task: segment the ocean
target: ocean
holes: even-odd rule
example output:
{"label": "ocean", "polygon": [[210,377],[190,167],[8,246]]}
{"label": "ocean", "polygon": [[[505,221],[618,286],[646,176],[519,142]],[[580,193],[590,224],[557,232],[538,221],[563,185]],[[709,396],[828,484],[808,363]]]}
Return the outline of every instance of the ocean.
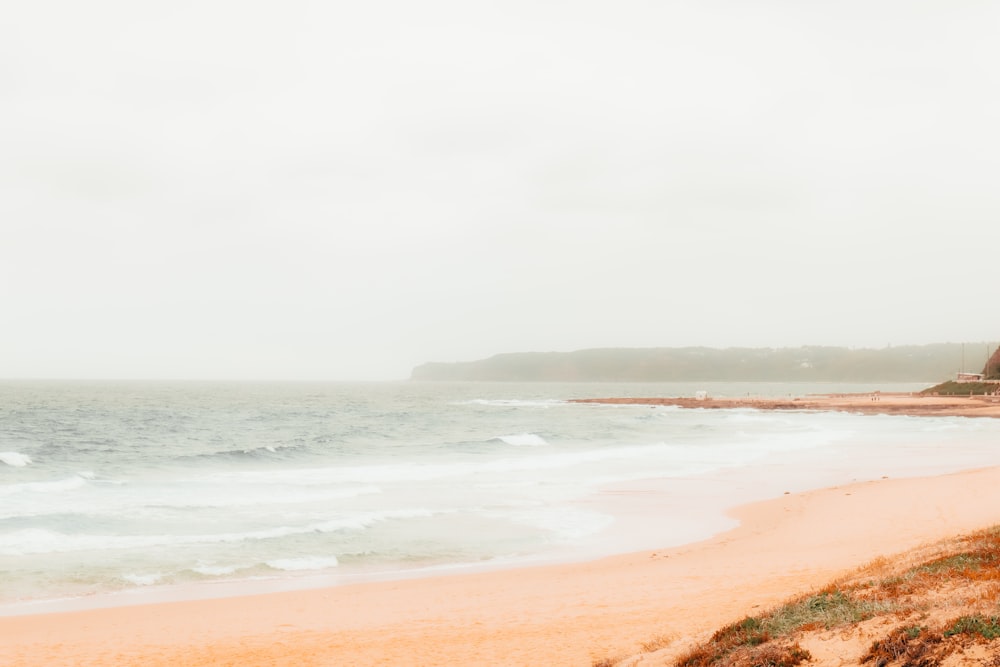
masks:
{"label": "ocean", "polygon": [[885,477],[930,475],[999,463],[1000,420],[635,406],[576,404],[567,399],[610,396],[690,396],[701,390],[715,396],[799,396],[815,393],[917,391],[926,385],[760,384],[755,383],[561,384],[533,383],[242,383],[7,381],[0,383],[0,614],[128,603],[145,599],[221,595],[228,591],[267,590],[596,557],[640,549],[666,547],[705,538],[736,525],[724,511],[733,505],[807,489]]}

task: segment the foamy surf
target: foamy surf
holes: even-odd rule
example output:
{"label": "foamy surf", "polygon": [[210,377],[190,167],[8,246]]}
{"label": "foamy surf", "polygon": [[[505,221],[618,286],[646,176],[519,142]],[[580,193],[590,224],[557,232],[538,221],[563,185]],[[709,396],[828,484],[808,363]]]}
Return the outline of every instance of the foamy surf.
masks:
{"label": "foamy surf", "polygon": [[31,528],[9,532],[0,546],[0,556],[20,556],[104,550],[128,550],[199,545],[245,543],[307,535],[356,531],[362,531],[382,522],[432,517],[434,513],[423,509],[365,512],[328,520],[297,525],[278,526],[254,531],[196,534],[111,535],[107,534],[75,534],[40,528]]}
{"label": "foamy surf", "polygon": [[24,467],[32,463],[31,457],[21,453],[12,451],[0,452],[0,462],[12,467]]}
{"label": "foamy surf", "polygon": [[[589,386],[496,384],[190,385],[0,383],[0,418],[18,422],[17,440],[0,447],[0,603],[77,597],[132,588],[282,578],[335,568],[338,577],[538,559],[661,546],[680,535],[697,539],[728,526],[720,507],[682,495],[712,486],[731,471],[767,470],[766,484],[722,489],[733,502],[785,490],[874,478],[990,465],[1000,423],[952,419],[869,418],[852,415],[763,413],[618,406],[613,409],[566,402],[567,396],[682,395],[684,388],[628,385]],[[654,523],[633,516],[654,504],[658,510]],[[636,485],[659,489],[649,496],[629,496]]]}
{"label": "foamy surf", "polygon": [[189,569],[197,574],[212,577],[220,577],[236,573],[239,568],[235,566],[204,564],[198,564]]}
{"label": "foamy surf", "polygon": [[122,579],[131,584],[138,586],[151,586],[157,584],[163,579],[163,575],[160,573],[137,574],[130,573],[122,575]]}
{"label": "foamy surf", "polygon": [[533,433],[522,433],[513,435],[497,436],[494,440],[503,442],[509,445],[516,446],[544,446],[548,444],[543,437]]}
{"label": "foamy surf", "polygon": [[272,569],[295,572],[300,571],[314,571],[327,569],[336,567],[340,564],[336,557],[328,556],[317,556],[313,557],[305,557],[278,559],[267,561],[265,564]]}
{"label": "foamy surf", "polygon": [[7,496],[13,496],[21,494],[58,494],[79,489],[88,484],[88,480],[83,474],[77,474],[70,477],[45,481],[26,482],[0,486],[0,497]]}

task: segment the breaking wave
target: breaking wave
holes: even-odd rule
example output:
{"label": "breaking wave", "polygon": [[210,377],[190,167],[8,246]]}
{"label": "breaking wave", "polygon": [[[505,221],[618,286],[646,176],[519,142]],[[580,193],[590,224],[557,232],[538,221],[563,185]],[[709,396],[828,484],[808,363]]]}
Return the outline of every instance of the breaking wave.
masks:
{"label": "breaking wave", "polygon": [[317,556],[315,557],[285,558],[266,561],[264,564],[273,569],[287,571],[296,571],[319,570],[336,567],[340,564],[335,556]]}
{"label": "breaking wave", "polygon": [[236,533],[221,533],[197,535],[115,535],[69,534],[47,529],[34,528],[15,531],[6,535],[4,542],[0,547],[0,555],[9,556],[115,549],[146,549],[169,546],[220,543],[236,543],[254,540],[263,540],[315,533],[363,530],[375,524],[389,520],[429,517],[434,514],[426,509],[406,510],[362,513],[354,516],[296,526],[286,526]]}
{"label": "breaking wave", "polygon": [[532,433],[524,433],[520,434],[500,436],[492,439],[494,441],[500,441],[513,446],[544,446],[549,444],[540,436]]}
{"label": "breaking wave", "polygon": [[34,493],[58,493],[75,490],[87,485],[88,481],[86,475],[78,474],[71,477],[57,480],[46,481],[26,482],[3,487],[0,487],[0,496],[12,495],[25,492]]}
{"label": "breaking wave", "polygon": [[32,462],[30,457],[24,454],[17,452],[0,452],[0,462],[13,467],[23,467],[28,465]]}
{"label": "breaking wave", "polygon": [[229,461],[238,460],[271,459],[287,458],[287,455],[297,449],[297,445],[264,445],[259,447],[243,448],[238,448],[209,453],[205,453],[182,457],[182,459],[217,460]]}

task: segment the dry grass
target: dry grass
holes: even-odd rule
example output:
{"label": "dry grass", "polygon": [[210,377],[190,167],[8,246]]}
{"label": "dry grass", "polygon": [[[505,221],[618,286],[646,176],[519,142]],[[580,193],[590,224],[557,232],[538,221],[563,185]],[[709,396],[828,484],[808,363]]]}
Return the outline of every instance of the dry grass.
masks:
{"label": "dry grass", "polygon": [[[720,628],[709,640],[691,648],[674,663],[678,667],[788,667],[811,662],[812,656],[802,645],[807,637],[832,629],[848,633],[866,620],[877,618],[898,618],[900,624],[868,644],[867,652],[857,656],[855,664],[878,667],[928,667],[959,658],[972,646],[986,646],[988,655],[1000,655],[1000,527],[964,536],[891,559],[879,558],[852,575],[821,590],[798,597],[781,606]],[[654,640],[643,647],[648,653],[666,644]],[[984,664],[1000,664],[1000,658]]]}
{"label": "dry grass", "polygon": [[875,667],[885,667],[891,664],[913,667],[938,664],[940,658],[934,655],[943,638],[940,633],[931,632],[926,628],[918,626],[904,626],[893,629],[884,639],[876,640],[861,658],[861,663],[873,663]]}
{"label": "dry grass", "polygon": [[615,667],[625,658],[619,657],[614,658],[604,658],[593,662],[591,667]]}
{"label": "dry grass", "polygon": [[706,667],[719,664],[736,665],[797,665],[810,656],[797,643],[786,641],[797,632],[806,630],[827,629],[860,622],[895,609],[891,602],[859,596],[838,588],[830,588],[799,598],[759,616],[749,617],[724,627],[715,633],[711,639],[678,660],[677,667]]}
{"label": "dry grass", "polygon": [[957,617],[936,629],[918,626],[905,626],[896,628],[884,638],[875,641],[861,659],[861,663],[871,663],[876,667],[929,667],[941,664],[947,657],[959,653],[972,644],[1000,638],[1000,619],[995,616],[976,615]]}
{"label": "dry grass", "polygon": [[667,634],[661,634],[648,641],[641,644],[640,646],[642,651],[646,653],[653,652],[671,645],[678,639],[677,635]]}

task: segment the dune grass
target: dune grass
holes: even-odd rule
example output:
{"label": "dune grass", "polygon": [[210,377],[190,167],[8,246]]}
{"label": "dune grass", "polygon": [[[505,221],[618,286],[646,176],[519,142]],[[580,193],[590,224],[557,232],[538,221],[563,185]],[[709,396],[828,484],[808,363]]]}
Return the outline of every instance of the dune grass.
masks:
{"label": "dune grass", "polygon": [[747,617],[740,621],[724,627],[715,633],[709,641],[695,648],[677,662],[678,667],[704,667],[721,664],[753,664],[791,666],[799,664],[811,656],[795,642],[785,641],[795,633],[803,630],[828,629],[858,622],[896,610],[895,604],[890,601],[856,595],[855,591],[830,588],[803,596],[759,616]]}
{"label": "dune grass", "polygon": [[[870,644],[866,652],[856,657],[858,663],[878,667],[923,667],[934,665],[976,643],[997,641],[996,651],[1000,654],[1000,525],[893,559],[879,559],[851,576],[825,588],[796,598],[758,615],[747,617],[718,629],[708,640],[690,648],[673,663],[678,667],[790,667],[808,663],[812,655],[801,645],[809,634],[838,628],[850,631],[851,626],[876,618],[897,618],[902,622]],[[663,648],[661,642],[649,644],[649,648]],[[615,660],[597,664],[616,665]]]}

